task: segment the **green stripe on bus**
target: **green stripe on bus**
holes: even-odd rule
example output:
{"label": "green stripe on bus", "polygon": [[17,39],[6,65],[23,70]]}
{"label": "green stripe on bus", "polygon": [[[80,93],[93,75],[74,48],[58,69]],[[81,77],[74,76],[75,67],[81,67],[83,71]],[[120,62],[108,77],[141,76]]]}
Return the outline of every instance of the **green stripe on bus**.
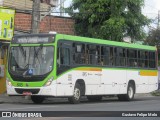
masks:
{"label": "green stripe on bus", "polygon": [[91,38],[84,37],[74,36],[69,35],[57,34],[56,36],[56,40],[63,40],[61,39],[70,40],[82,42],[85,42],[94,43],[107,45],[116,46],[130,48],[142,49],[146,50],[150,50],[154,51],[157,50],[156,47],[144,45],[130,43],[118,42],[114,41],[106,40]]}

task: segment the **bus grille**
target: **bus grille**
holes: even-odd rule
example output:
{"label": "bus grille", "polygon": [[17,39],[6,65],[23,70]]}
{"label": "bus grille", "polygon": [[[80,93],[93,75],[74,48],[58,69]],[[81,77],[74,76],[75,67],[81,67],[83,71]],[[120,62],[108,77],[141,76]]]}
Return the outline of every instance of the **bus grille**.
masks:
{"label": "bus grille", "polygon": [[23,92],[31,92],[33,94],[39,94],[37,93],[41,90],[39,89],[27,89],[15,88],[15,91],[20,94],[23,94]]}

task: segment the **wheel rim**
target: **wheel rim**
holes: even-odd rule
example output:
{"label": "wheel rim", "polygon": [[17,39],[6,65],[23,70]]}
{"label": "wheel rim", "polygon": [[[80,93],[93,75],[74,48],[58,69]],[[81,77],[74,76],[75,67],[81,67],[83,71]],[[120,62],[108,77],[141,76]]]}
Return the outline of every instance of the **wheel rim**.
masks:
{"label": "wheel rim", "polygon": [[80,90],[76,88],[75,87],[74,94],[74,98],[77,100],[79,100],[80,96]]}
{"label": "wheel rim", "polygon": [[128,94],[129,98],[132,98],[134,93],[133,92],[133,88],[131,87],[129,87]]}

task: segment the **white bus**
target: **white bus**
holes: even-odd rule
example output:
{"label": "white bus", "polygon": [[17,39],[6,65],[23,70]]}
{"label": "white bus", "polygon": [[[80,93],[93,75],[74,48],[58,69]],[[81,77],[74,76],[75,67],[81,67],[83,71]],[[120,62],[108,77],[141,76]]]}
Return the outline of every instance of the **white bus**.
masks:
{"label": "white bus", "polygon": [[117,95],[120,100],[126,100],[128,101],[133,100],[135,93],[148,93],[157,90],[158,86],[157,54],[157,50],[156,47],[135,44],[131,44],[120,42],[82,37],[59,34],[31,34],[29,35],[22,35],[14,37],[10,46],[8,66],[7,73],[7,91],[8,95],[30,95],[33,102],[36,103],[42,103],[46,97],[67,97],[71,103],[79,103],[81,96],[87,96],[88,100],[92,101],[96,101],[101,100],[103,96],[110,95]]}

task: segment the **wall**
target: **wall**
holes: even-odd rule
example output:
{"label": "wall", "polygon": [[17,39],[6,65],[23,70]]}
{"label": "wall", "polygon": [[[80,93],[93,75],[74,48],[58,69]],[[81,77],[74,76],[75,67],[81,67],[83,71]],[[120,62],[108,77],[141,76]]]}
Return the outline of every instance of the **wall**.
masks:
{"label": "wall", "polygon": [[[45,19],[44,17],[40,23],[40,32],[47,33],[50,31],[57,31],[55,32],[60,33],[74,35],[74,20],[70,18],[64,17],[50,16],[46,16]],[[15,30],[19,31],[23,31],[30,32],[31,28],[31,14],[23,13],[16,13],[15,18]]]}
{"label": "wall", "polygon": [[[8,52],[7,47],[1,47],[4,46],[4,44],[2,45],[2,44],[0,45],[0,65],[4,65],[4,77],[0,77],[0,94],[4,93],[6,91],[6,64],[7,64],[7,52]],[[4,52],[4,54],[2,58],[2,51]],[[2,49],[4,49],[2,50]],[[3,50],[4,50],[4,51]]]}

